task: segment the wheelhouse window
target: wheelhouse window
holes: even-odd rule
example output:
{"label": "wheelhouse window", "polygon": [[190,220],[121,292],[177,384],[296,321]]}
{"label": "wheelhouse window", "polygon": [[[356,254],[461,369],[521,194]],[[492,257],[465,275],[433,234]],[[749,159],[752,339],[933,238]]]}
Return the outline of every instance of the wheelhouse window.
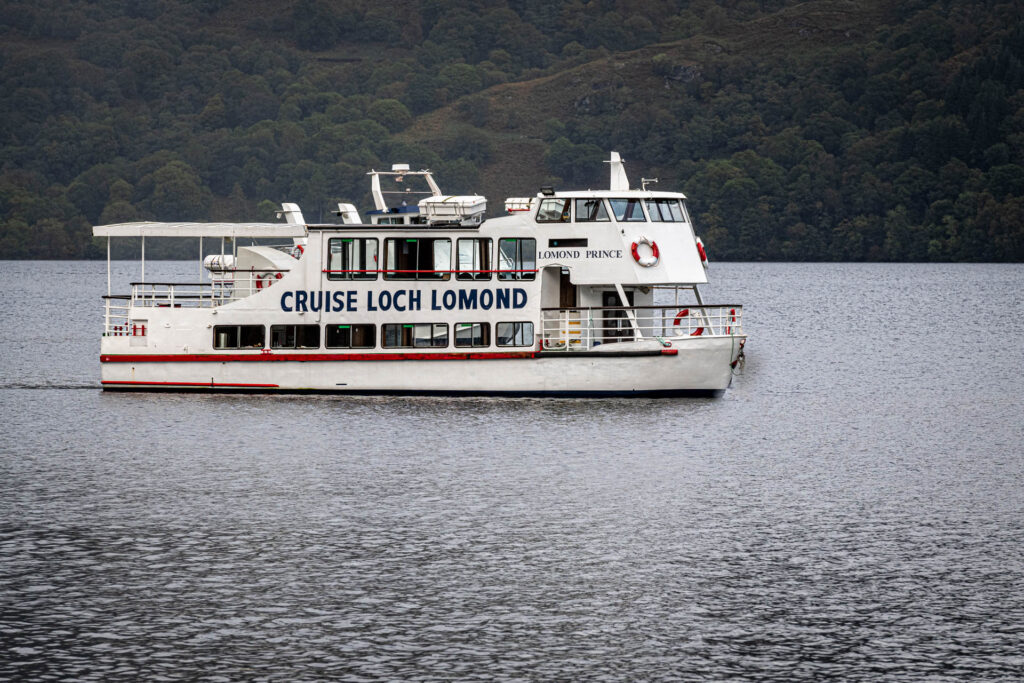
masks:
{"label": "wheelhouse window", "polygon": [[378,242],[376,238],[331,238],[328,242],[328,253],[327,276],[329,280],[376,280],[378,268]]}
{"label": "wheelhouse window", "polygon": [[415,324],[386,324],[382,326],[383,348],[442,348],[448,346],[448,325],[444,323],[417,323]]}
{"label": "wheelhouse window", "polygon": [[490,323],[482,322],[480,323],[455,323],[455,347],[486,347],[490,346]]}
{"label": "wheelhouse window", "polygon": [[491,250],[491,238],[459,238],[457,242],[457,280],[491,280],[490,254]]}
{"label": "wheelhouse window", "polygon": [[451,262],[451,240],[447,238],[390,238],[385,240],[385,279],[402,280],[446,280],[450,278]]}
{"label": "wheelhouse window", "polygon": [[684,222],[684,217],[678,200],[674,199],[655,199],[646,201],[647,212],[652,222]]}
{"label": "wheelhouse window", "polygon": [[610,199],[609,202],[613,213],[617,221],[622,222],[645,222],[646,220],[642,209],[640,200],[636,199]]}
{"label": "wheelhouse window", "polygon": [[271,348],[278,349],[316,349],[320,347],[320,325],[272,325],[270,329]]}
{"label": "wheelhouse window", "polygon": [[534,327],[532,322],[500,322],[496,324],[496,341],[498,346],[512,346],[516,347],[533,346],[534,342]]}
{"label": "wheelhouse window", "polygon": [[576,222],[586,222],[609,221],[610,219],[603,200],[598,198],[591,198],[587,199],[575,199],[575,206]]}
{"label": "wheelhouse window", "polygon": [[374,348],[376,345],[375,326],[371,324],[325,324],[325,346],[332,349],[347,348]]}
{"label": "wheelhouse window", "polygon": [[536,220],[539,222],[568,222],[570,219],[570,199],[566,198],[546,198],[541,201]]}
{"label": "wheelhouse window", "polygon": [[498,280],[534,280],[536,275],[536,240],[532,238],[503,238],[499,240],[498,265]]}
{"label": "wheelhouse window", "polygon": [[214,341],[213,345],[215,349],[263,349],[265,344],[265,325],[220,325],[214,327]]}

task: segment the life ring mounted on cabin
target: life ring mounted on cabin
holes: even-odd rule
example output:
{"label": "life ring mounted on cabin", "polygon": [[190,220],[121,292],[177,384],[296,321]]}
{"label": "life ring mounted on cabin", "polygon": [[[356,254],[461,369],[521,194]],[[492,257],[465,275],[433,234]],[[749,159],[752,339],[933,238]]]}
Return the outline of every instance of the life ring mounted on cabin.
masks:
{"label": "life ring mounted on cabin", "polygon": [[698,236],[695,241],[698,253],[701,260],[702,265],[706,271],[709,266],[706,250],[702,241]]}
{"label": "life ring mounted on cabin", "polygon": [[279,272],[275,273],[266,272],[256,276],[255,281],[257,290],[261,290],[265,288],[269,288],[275,281],[281,279],[283,275]]}
{"label": "life ring mounted on cabin", "polygon": [[291,256],[296,259],[300,259],[303,255],[304,251],[304,246],[300,244],[296,244],[291,251]]}
{"label": "life ring mounted on cabin", "polygon": [[[631,254],[635,261],[642,267],[651,267],[657,264],[660,258],[659,249],[656,243],[646,237],[642,237],[637,241],[633,242],[631,246]],[[651,251],[650,255],[640,256],[640,245],[646,245]]]}

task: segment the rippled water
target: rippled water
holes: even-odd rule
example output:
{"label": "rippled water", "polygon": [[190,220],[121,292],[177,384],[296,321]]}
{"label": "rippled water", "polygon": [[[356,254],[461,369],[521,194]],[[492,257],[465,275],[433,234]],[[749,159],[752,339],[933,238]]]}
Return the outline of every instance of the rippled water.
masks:
{"label": "rippled water", "polygon": [[[1024,268],[1008,265],[714,264],[706,301],[746,303],[747,367],[720,399],[586,400],[295,397],[104,394],[98,390],[98,348],[105,263],[0,263],[6,287],[0,330],[0,678],[35,680],[536,678],[541,679],[1012,680],[1024,677],[1024,351]],[[147,277],[192,275],[183,263],[150,264]],[[122,280],[135,264],[117,264]]]}

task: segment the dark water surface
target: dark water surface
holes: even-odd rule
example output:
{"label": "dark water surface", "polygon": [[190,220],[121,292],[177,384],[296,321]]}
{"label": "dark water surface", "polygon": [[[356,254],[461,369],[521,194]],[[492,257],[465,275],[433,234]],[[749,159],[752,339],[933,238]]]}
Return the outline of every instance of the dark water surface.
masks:
{"label": "dark water surface", "polygon": [[[721,399],[587,400],[289,397],[102,394],[98,389],[98,350],[105,263],[0,263],[5,292],[0,319],[0,678],[13,680],[500,679],[1018,680],[1024,676],[1024,267],[1009,265],[713,264],[707,302],[745,303],[747,367]],[[195,278],[192,264],[149,263],[147,277]],[[137,264],[115,264],[123,281]]]}

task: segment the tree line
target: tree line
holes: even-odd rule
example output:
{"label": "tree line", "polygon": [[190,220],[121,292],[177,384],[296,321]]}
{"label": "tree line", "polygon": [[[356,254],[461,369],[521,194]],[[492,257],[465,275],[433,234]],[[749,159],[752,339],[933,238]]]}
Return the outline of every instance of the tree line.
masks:
{"label": "tree line", "polygon": [[[828,15],[829,4],[775,0],[656,0],[492,0],[399,0],[384,6],[364,0],[268,0],[254,4],[228,0],[89,2],[85,0],[10,1],[0,8],[0,258],[93,258],[106,253],[91,237],[91,225],[136,220],[270,220],[282,200],[300,203],[308,220],[326,220],[338,200],[368,206],[366,171],[398,160],[433,169],[448,191],[469,192],[495,163],[494,150],[523,101],[504,100],[499,111],[487,95],[502,85],[557,77],[570,84],[579,67],[628,54],[643,72],[612,87],[581,83],[569,104],[527,133],[544,145],[540,172],[560,186],[598,186],[609,148],[682,185],[705,241],[716,258],[746,260],[1021,261],[1024,256],[1024,27],[1016,3],[869,2]],[[444,107],[461,132],[438,147],[418,138],[416,124]]]}

